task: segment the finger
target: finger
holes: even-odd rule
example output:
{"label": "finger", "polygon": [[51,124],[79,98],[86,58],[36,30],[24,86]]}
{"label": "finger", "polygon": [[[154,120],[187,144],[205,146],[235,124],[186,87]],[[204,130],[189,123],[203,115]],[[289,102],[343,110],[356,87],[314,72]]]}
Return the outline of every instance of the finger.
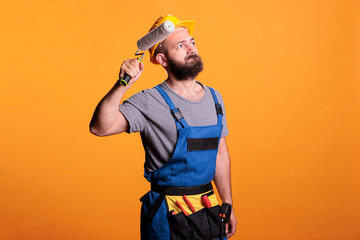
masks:
{"label": "finger", "polygon": [[228,233],[227,236],[227,238],[231,238],[234,234],[235,233]]}
{"label": "finger", "polygon": [[126,73],[127,75],[127,70],[126,61],[124,61],[121,66],[120,68],[119,77],[121,80],[123,78]]}
{"label": "finger", "polygon": [[135,78],[138,74],[139,73],[139,69],[131,65],[127,68],[127,71],[126,72],[132,77],[130,78]]}
{"label": "finger", "polygon": [[227,236],[228,238],[232,237],[235,233],[236,229],[236,227],[231,224],[229,224],[228,229]]}
{"label": "finger", "polygon": [[122,79],[124,77],[124,73],[121,69],[119,75],[119,79]]}
{"label": "finger", "polygon": [[142,71],[144,67],[143,63],[139,62],[137,59],[133,59],[130,63],[128,67],[130,69],[137,75],[142,72]]}
{"label": "finger", "polygon": [[138,64],[137,59],[128,59],[123,62],[121,67],[120,70],[119,77],[123,78],[125,74],[127,74],[133,78],[133,77],[137,75],[137,74],[140,70],[139,69],[139,62]]}
{"label": "finger", "polygon": [[229,238],[230,238],[236,233],[234,232],[229,232],[226,236]]}
{"label": "finger", "polygon": [[140,62],[139,65],[140,71],[142,72],[144,68],[144,66],[143,62]]}
{"label": "finger", "polygon": [[129,69],[125,69],[123,73],[123,76],[126,74],[130,76],[132,80],[136,75],[136,73],[132,71],[134,70]]}
{"label": "finger", "polygon": [[135,68],[139,68],[139,63],[138,59],[130,59],[128,62],[128,66],[131,66]]}

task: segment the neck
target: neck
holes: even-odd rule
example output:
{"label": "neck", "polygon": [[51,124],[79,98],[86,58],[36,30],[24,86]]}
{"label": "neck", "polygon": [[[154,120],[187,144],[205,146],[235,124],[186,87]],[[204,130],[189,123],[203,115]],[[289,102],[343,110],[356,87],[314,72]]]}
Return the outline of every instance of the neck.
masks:
{"label": "neck", "polygon": [[196,79],[177,80],[169,75],[168,79],[166,81],[167,85],[174,91],[178,94],[188,99],[193,101],[197,101],[201,100],[204,94],[204,90],[201,85],[196,82]]}

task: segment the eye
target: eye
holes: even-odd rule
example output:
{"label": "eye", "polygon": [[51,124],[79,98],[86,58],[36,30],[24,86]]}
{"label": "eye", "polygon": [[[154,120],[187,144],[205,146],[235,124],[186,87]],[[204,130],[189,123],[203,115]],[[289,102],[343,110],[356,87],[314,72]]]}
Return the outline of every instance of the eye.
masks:
{"label": "eye", "polygon": [[179,43],[178,48],[182,48],[182,46],[184,45],[180,44]]}
{"label": "eye", "polygon": [[194,46],[195,46],[195,42],[191,42],[191,45]]}

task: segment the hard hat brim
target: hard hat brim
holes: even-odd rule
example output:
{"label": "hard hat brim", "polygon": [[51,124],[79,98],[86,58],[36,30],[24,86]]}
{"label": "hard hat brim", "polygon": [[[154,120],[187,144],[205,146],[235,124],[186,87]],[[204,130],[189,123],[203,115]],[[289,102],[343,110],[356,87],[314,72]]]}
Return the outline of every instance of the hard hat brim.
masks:
{"label": "hard hat brim", "polygon": [[195,21],[191,20],[186,20],[188,21],[182,21],[178,22],[175,26],[175,30],[176,28],[185,27],[188,31],[189,33],[192,37],[193,33],[195,24]]}
{"label": "hard hat brim", "polygon": [[[193,34],[195,23],[195,21],[193,20],[187,20],[185,21],[179,21],[179,22],[175,24],[175,29],[182,27],[186,28],[189,34],[192,36]],[[154,54],[155,50],[159,43],[157,43],[157,44],[153,46],[151,50],[151,54],[150,61],[154,64],[159,64],[154,57]]]}

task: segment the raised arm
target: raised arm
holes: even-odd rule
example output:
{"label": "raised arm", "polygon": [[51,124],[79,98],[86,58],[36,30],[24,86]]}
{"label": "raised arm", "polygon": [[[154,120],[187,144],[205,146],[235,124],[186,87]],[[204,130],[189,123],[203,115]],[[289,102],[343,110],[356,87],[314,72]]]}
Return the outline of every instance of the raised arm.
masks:
{"label": "raised arm", "polygon": [[126,72],[131,78],[130,83],[126,86],[122,86],[118,80],[110,91],[104,97],[97,106],[95,110],[92,118],[90,124],[90,132],[98,136],[106,136],[124,132],[129,129],[129,124],[127,120],[124,116],[119,110],[119,105],[122,98],[126,91],[130,88],[132,84],[138,80],[144,68],[143,63],[139,63],[137,59],[131,59],[124,61],[120,69],[120,78],[122,78]]}

